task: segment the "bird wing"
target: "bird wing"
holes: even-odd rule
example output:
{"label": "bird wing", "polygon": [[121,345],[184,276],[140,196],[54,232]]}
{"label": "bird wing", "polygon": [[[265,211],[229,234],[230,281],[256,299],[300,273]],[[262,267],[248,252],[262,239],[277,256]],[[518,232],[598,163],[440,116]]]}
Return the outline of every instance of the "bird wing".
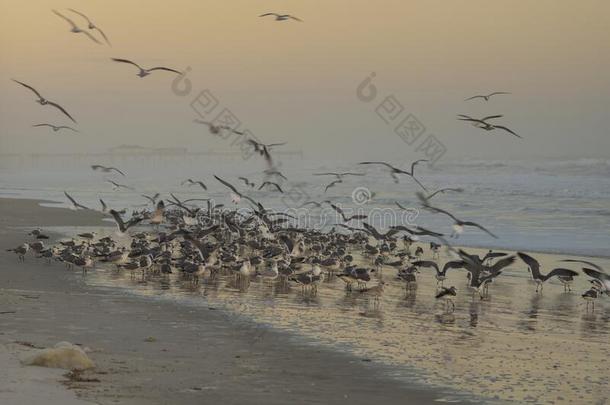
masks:
{"label": "bird wing", "polygon": [[264,145],[268,148],[272,148],[270,147],[285,145],[286,143],[287,142],[283,142],[281,143],[275,143]]}
{"label": "bird wing", "polygon": [[207,186],[201,181],[197,181],[196,184],[200,185],[204,190],[207,190]]}
{"label": "bird wing", "polygon": [[135,66],[143,70],[141,66],[134,62],[126,59],[116,58],[112,58],[110,59],[116,62],[123,63],[125,63],[130,64]]}
{"label": "bird wing", "polygon": [[400,204],[401,203],[396,202],[395,203],[400,209],[405,210],[409,210]]}
{"label": "bird wing", "polygon": [[92,24],[91,20],[84,14],[78,11],[71,8],[68,8],[68,10],[81,16],[86,19],[89,24]]}
{"label": "bird wing", "polygon": [[[517,252],[517,254],[529,267],[532,272],[533,277],[540,277],[540,266],[538,262],[532,257],[526,254],[521,252]],[[499,263],[503,260],[501,260],[497,263]]]}
{"label": "bird wing", "polygon": [[489,94],[488,97],[490,97],[494,95],[508,94],[512,94],[508,92],[493,92]]}
{"label": "bird wing", "polygon": [[83,206],[83,205],[76,202],[68,193],[64,191],[65,196],[71,201],[76,208],[88,209],[87,207]]}
{"label": "bird wing", "polygon": [[243,195],[239,192],[238,192],[236,188],[229,183],[215,175],[213,176],[221,183],[230,189],[236,194],[241,197]]}
{"label": "bird wing", "polygon": [[111,43],[106,35],[99,27],[95,26],[94,29],[98,31],[102,36],[106,42],[109,46],[112,46]]}
{"label": "bird wing", "polygon": [[486,117],[481,118],[481,121],[485,121],[494,119],[495,118],[500,118],[505,117],[502,115],[489,115]]}
{"label": "bird wing", "polygon": [[289,15],[288,16],[288,17],[297,21],[302,22],[304,21],[296,17]]}
{"label": "bird wing", "polygon": [[60,126],[57,128],[62,129],[67,129],[71,130],[75,132],[79,132],[79,131],[71,127],[67,126]]}
{"label": "bird wing", "polygon": [[125,175],[122,171],[115,167],[109,167],[107,169],[109,170],[113,170],[120,174],[124,177],[125,177]]}
{"label": "bird wing", "polygon": [[476,95],[471,97],[470,97],[464,100],[465,101],[467,101],[478,98],[485,98],[485,96],[481,95]]}
{"label": "bird wing", "polygon": [[59,11],[53,10],[52,11],[52,12],[60,17],[69,23],[72,27],[77,29],[78,28],[77,26],[72,20],[58,12]]}
{"label": "bird wing", "polygon": [[24,83],[14,79],[12,79],[12,80],[25,87],[29,89],[33,92],[41,99],[43,99],[43,98],[37,90],[30,86]]}
{"label": "bird wing", "polygon": [[431,198],[440,193],[444,193],[448,191],[457,192],[462,192],[465,190],[461,188],[443,188],[438,190],[437,190],[427,196],[426,199],[427,200],[431,199]]}
{"label": "bird wing", "polygon": [[326,176],[328,175],[339,176],[339,173],[328,172],[326,173],[315,173],[312,175],[317,176]]}
{"label": "bird wing", "polygon": [[[500,260],[492,266],[490,268],[490,272],[492,273],[496,273],[503,269],[504,268],[509,266],[513,264],[516,260],[515,256],[510,256]],[[531,259],[537,264],[537,262],[532,258],[528,256]]]}
{"label": "bird wing", "polygon": [[438,274],[439,270],[438,264],[432,261],[416,261],[411,263],[412,265],[420,267],[433,268],[437,271]]}
{"label": "bird wing", "polygon": [[523,138],[522,137],[513,131],[508,128],[504,126],[498,125],[492,125],[497,129],[501,129],[510,133],[519,138]]}
{"label": "bird wing", "polygon": [[482,261],[485,262],[487,259],[494,258],[502,257],[507,255],[507,253],[495,252],[489,252],[483,257]]}
{"label": "bird wing", "polygon": [[414,173],[414,169],[416,165],[422,162],[428,162],[428,160],[426,159],[420,159],[418,160],[417,160],[411,164],[411,173],[410,173],[413,177]]}
{"label": "bird wing", "polygon": [[154,67],[147,70],[149,71],[160,70],[173,72],[178,74],[182,74],[182,72],[178,71],[177,70],[165,67]]}
{"label": "bird wing", "polygon": [[63,107],[56,103],[55,102],[47,101],[47,104],[53,106],[61,111],[69,118],[75,123],[77,123],[75,120]]}
{"label": "bird wing", "polygon": [[570,277],[578,276],[578,273],[575,271],[570,269],[560,268],[556,268],[552,270],[547,274],[547,279],[548,279],[555,276]]}
{"label": "bird wing", "polygon": [[461,223],[464,226],[471,226],[476,227],[482,230],[494,238],[498,238],[497,236],[488,230],[484,227],[483,226],[471,221],[466,221]]}
{"label": "bird wing", "polygon": [[53,127],[53,125],[44,123],[40,123],[42,124],[36,124],[31,126],[36,127],[40,127],[44,126]]}
{"label": "bird wing", "polygon": [[112,216],[114,219],[120,231],[120,232],[124,233],[126,230],[124,222],[122,218],[118,212],[113,209],[112,209],[109,211]]}
{"label": "bird wing", "polygon": [[102,206],[102,211],[106,212],[105,211],[107,210],[107,206],[103,200],[101,199],[99,199],[100,202]]}
{"label": "bird wing", "polygon": [[87,31],[83,30],[79,31],[84,34],[92,40],[98,44],[103,44],[98,40],[92,35]]}
{"label": "bird wing", "polygon": [[454,221],[459,222],[459,220],[452,214],[445,210],[435,207],[428,205],[427,208],[434,212],[441,213],[442,213],[452,218]]}
{"label": "bird wing", "polygon": [[396,170],[396,168],[387,163],[383,162],[378,162],[376,161],[372,162],[366,161],[368,162],[361,162],[358,164],[363,165],[382,165],[387,167],[391,169],[392,170]]}
{"label": "bird wing", "polygon": [[464,267],[464,262],[460,260],[456,260],[454,261],[450,261],[448,262],[443,266],[442,273],[447,273],[445,272],[449,269],[453,269],[462,268]]}
{"label": "bird wing", "polygon": [[268,15],[280,16],[276,13],[270,12],[271,13],[267,13],[259,15],[259,17],[270,16]]}
{"label": "bird wing", "polygon": [[570,262],[586,264],[593,267],[598,270],[598,271],[603,273],[604,271],[605,270],[598,265],[594,263],[588,261],[573,259],[565,259],[560,261],[565,262]]}
{"label": "bird wing", "polygon": [[595,270],[587,268],[582,268],[583,272],[589,276],[602,282],[606,284],[610,282],[610,275],[608,275],[602,272]]}

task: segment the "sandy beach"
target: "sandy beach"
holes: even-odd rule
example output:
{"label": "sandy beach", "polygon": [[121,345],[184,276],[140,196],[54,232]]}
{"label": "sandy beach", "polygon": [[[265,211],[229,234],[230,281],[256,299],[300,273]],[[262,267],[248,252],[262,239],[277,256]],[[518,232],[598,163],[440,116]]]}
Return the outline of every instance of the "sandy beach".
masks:
{"label": "sandy beach", "polygon": [[[85,401],[102,404],[229,403],[326,403],[371,403],[374,399],[389,403],[431,403],[443,395],[414,385],[409,386],[391,377],[389,369],[378,363],[315,346],[298,344],[285,333],[266,331],[264,338],[253,341],[254,328],[246,323],[232,321],[223,312],[210,307],[186,307],[166,302],[161,304],[108,289],[93,288],[80,281],[78,273],[68,271],[60,264],[48,265],[28,255],[25,263],[18,263],[16,257],[4,249],[21,243],[26,229],[32,226],[81,225],[100,227],[101,215],[89,212],[40,207],[36,201],[3,198],[0,202],[0,286],[0,310],[8,312],[0,316],[0,354],[8,366],[2,372],[7,378],[0,384],[0,404],[37,403],[37,398],[52,398],[45,403],[79,403]],[[49,347],[60,341],[67,341],[87,347],[97,367],[84,375],[99,382],[68,382],[63,371],[22,366],[17,359],[31,350],[24,342],[39,347]]]}

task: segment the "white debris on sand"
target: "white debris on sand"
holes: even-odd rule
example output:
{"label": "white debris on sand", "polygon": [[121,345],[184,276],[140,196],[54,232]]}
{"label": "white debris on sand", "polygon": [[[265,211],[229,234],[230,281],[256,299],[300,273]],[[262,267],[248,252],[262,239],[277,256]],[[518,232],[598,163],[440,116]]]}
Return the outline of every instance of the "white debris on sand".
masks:
{"label": "white debris on sand", "polygon": [[22,362],[25,365],[37,366],[53,368],[59,368],[69,370],[83,370],[92,368],[95,366],[93,362],[81,347],[72,344],[68,342],[59,342],[52,348],[43,349],[36,352],[23,359]]}

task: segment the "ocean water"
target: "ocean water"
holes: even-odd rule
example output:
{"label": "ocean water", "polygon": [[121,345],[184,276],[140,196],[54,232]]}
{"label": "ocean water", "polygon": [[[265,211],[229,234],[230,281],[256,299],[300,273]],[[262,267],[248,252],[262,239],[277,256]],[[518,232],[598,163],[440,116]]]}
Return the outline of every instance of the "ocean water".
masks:
{"label": "ocean water", "polygon": [[[384,169],[374,166],[360,166],[356,163],[318,162],[297,155],[276,155],[276,166],[288,179],[269,178],[262,174],[265,164],[257,155],[245,160],[238,154],[219,155],[170,152],[151,154],[36,156],[4,156],[0,162],[0,196],[38,198],[55,201],[68,206],[63,190],[67,191],[80,202],[96,209],[100,208],[99,197],[113,208],[143,209],[147,201],[140,195],[160,192],[163,198],[168,198],[171,191],[179,198],[210,198],[217,204],[231,205],[230,192],[213,178],[215,174],[232,183],[240,190],[271,208],[285,211],[299,206],[308,200],[321,201],[329,199],[340,205],[348,214],[361,213],[370,214],[369,222],[381,229],[401,223],[413,223],[449,235],[452,231],[452,221],[446,216],[421,210],[415,194],[420,188],[408,177],[402,176],[398,185]],[[432,204],[449,211],[461,219],[475,221],[497,235],[497,240],[476,229],[468,229],[454,242],[458,245],[606,257],[610,256],[610,161],[601,159],[555,160],[530,162],[510,161],[492,161],[466,159],[459,161],[444,161],[431,168],[424,165],[417,167],[418,177],[430,191],[445,187],[461,187],[465,192],[439,194],[433,198]],[[299,225],[329,228],[342,222],[330,207],[320,209],[310,206],[295,212]],[[334,178],[330,176],[316,176],[312,174],[328,171],[347,171],[367,174],[348,177],[325,192],[325,188]],[[128,176],[95,172],[90,169],[91,164],[113,165],[124,171]],[[256,189],[264,179],[277,180],[285,194]],[[197,186],[179,185],[187,177],[203,181],[208,187],[207,191]],[[114,190],[106,178],[130,186],[135,190]],[[245,176],[258,185],[252,190],[238,180],[238,176]],[[396,201],[410,210],[406,212],[397,209]],[[406,161],[400,167],[408,168],[410,163]],[[239,205],[247,209],[248,204],[244,202]]]}

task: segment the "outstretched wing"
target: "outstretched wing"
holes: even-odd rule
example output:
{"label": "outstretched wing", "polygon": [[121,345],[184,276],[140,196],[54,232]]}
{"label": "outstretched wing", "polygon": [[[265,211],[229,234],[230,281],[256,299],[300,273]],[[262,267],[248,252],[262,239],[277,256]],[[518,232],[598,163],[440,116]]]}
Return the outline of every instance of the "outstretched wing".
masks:
{"label": "outstretched wing", "polygon": [[24,83],[14,79],[12,79],[12,80],[21,85],[27,88],[33,92],[41,99],[43,98],[37,90],[30,86]]}
{"label": "outstretched wing", "polygon": [[47,104],[53,106],[58,109],[75,123],[77,123],[75,119],[62,107],[58,104],[50,101],[47,101]]}
{"label": "outstretched wing", "polygon": [[498,238],[497,236],[488,230],[484,227],[483,226],[471,221],[466,221],[461,223],[464,226],[472,226],[478,228],[482,230],[494,238]]}
{"label": "outstretched wing", "polygon": [[143,70],[141,67],[141,66],[134,62],[126,59],[116,58],[112,58],[110,59],[116,62],[123,63],[125,63],[130,64],[135,66]]}
{"label": "outstretched wing", "polygon": [[165,67],[154,67],[147,70],[149,71],[160,70],[173,72],[178,74],[182,74],[182,72],[178,71],[177,70]]}
{"label": "outstretched wing", "polygon": [[439,268],[437,264],[435,262],[431,261],[414,261],[416,262],[412,262],[412,265],[419,267],[434,268],[437,272],[438,273],[439,272]]}

